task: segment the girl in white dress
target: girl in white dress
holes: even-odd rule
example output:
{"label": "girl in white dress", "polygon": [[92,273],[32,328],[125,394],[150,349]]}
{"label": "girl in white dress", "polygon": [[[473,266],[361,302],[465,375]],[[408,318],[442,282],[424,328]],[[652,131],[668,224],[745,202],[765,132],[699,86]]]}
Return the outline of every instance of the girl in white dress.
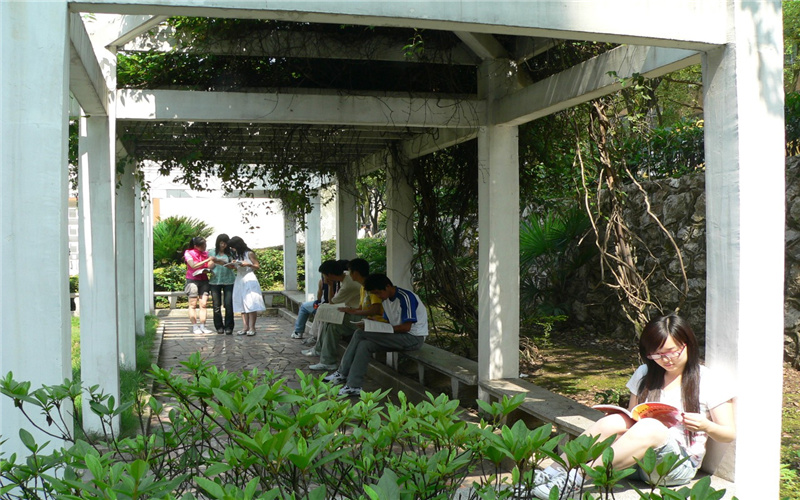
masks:
{"label": "girl in white dress", "polygon": [[256,321],[258,312],[266,310],[261,288],[254,271],[260,268],[256,254],[248,247],[241,237],[236,236],[231,238],[228,245],[235,253],[237,260],[225,266],[235,268],[237,273],[234,284],[233,299],[233,309],[235,313],[242,313],[244,327],[242,331],[237,332],[238,335],[252,336],[256,334]]}

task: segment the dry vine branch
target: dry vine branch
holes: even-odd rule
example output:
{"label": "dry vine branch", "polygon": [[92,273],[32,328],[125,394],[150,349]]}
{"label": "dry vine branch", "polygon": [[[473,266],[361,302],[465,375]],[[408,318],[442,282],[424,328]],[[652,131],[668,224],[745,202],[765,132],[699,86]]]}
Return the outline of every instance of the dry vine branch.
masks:
{"label": "dry vine branch", "polygon": [[[595,243],[600,253],[601,273],[602,280],[620,296],[622,309],[627,318],[635,327],[637,335],[648,321],[648,310],[654,308],[661,312],[661,306],[649,289],[649,281],[655,271],[655,267],[649,271],[642,269],[637,260],[637,251],[644,250],[657,262],[657,260],[644,241],[631,231],[624,219],[621,173],[627,175],[635,184],[643,197],[647,213],[655,222],[670,242],[678,257],[684,284],[681,305],[688,291],[688,280],[680,250],[671,234],[652,210],[647,192],[637,181],[623,161],[618,168],[612,158],[611,150],[610,123],[607,113],[607,105],[601,99],[593,103],[590,116],[589,133],[597,149],[598,175],[596,197],[596,214],[590,201],[586,170],[580,147],[576,148],[584,197],[584,208],[589,216],[595,236]],[[601,193],[604,188],[608,193],[609,213],[602,214]],[[606,271],[611,274],[611,282],[606,282]],[[599,222],[605,218],[605,226],[601,230]],[[675,284],[667,278],[668,283]]]}

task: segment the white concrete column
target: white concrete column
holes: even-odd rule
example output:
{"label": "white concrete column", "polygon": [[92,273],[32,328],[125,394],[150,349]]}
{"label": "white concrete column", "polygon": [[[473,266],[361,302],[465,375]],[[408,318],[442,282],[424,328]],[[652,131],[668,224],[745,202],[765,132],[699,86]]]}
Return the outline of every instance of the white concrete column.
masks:
{"label": "white concrete column", "polygon": [[356,247],[357,237],[357,223],[356,200],[351,191],[352,187],[343,186],[341,179],[337,185],[336,200],[336,253],[337,259],[344,259],[351,260],[357,257],[357,251]]}
{"label": "white concrete column", "polygon": [[479,162],[479,315],[479,379],[484,380],[519,377],[519,208],[518,161],[518,130],[517,126],[505,127],[481,127],[478,138]]}
{"label": "white concrete column", "polygon": [[[68,68],[69,56],[67,32],[68,12],[66,0],[46,2],[0,2],[0,59],[2,63],[0,74],[0,108],[2,112],[0,123],[0,254],[4,263],[0,268],[0,376],[12,372],[17,381],[30,381],[32,390],[46,384],[58,384],[71,377],[68,264],[67,206]],[[19,429],[27,429],[39,444],[50,442],[47,453],[64,444],[35,430],[9,398],[3,396],[0,400],[0,435],[7,440],[2,447],[6,458],[17,452],[17,460],[30,454],[19,440]],[[47,427],[43,416],[32,410],[29,415],[42,427]],[[62,408],[71,432],[70,408]]]}
{"label": "white concrete column", "polygon": [[318,193],[311,199],[312,207],[312,211],[306,215],[305,262],[305,284],[306,300],[312,300],[316,299],[317,283],[319,274],[318,270],[321,263],[321,216],[320,197]]}
{"label": "white concrete column", "polygon": [[[117,322],[117,301],[116,262],[114,226],[115,196],[115,164],[111,162],[109,130],[109,119],[106,115],[80,118],[79,167],[80,259],[79,285],[82,310],[80,332],[81,360],[81,379],[84,387],[98,386],[101,391],[120,401],[118,343],[116,334]],[[103,429],[100,418],[90,411],[87,404],[84,408],[84,428],[89,431],[101,433]],[[116,432],[120,426],[118,418],[112,424]]]}
{"label": "white concrete column", "polygon": [[386,237],[387,275],[394,285],[411,290],[412,286],[411,267],[413,256],[414,220],[414,191],[410,181],[409,164],[408,160],[394,155],[387,168],[387,183],[386,194],[387,200]]}
{"label": "white concrete column", "polygon": [[137,336],[145,336],[145,316],[147,313],[147,306],[148,302],[145,294],[146,284],[146,279],[148,275],[148,267],[145,258],[145,225],[143,213],[143,203],[141,189],[141,185],[136,181],[134,188],[134,271],[134,295],[135,299],[134,310],[134,329]]}
{"label": "white concrete column", "polygon": [[[778,498],[782,392],[784,242],[784,136],[782,66],[783,62],[781,4],[777,1],[745,2],[737,0],[730,3],[729,45],[709,52],[703,59],[706,174],[707,256],[706,363],[733,381],[737,396],[737,438],[734,470],[739,498]],[[704,325],[695,325],[701,332]]]}
{"label": "white concrete column", "polygon": [[154,283],[153,276],[154,267],[153,258],[153,209],[152,202],[147,200],[143,207],[144,232],[143,236],[144,240],[144,267],[146,274],[144,292],[145,296],[144,298],[146,307],[150,315],[155,315]]}
{"label": "white concrete column", "polygon": [[298,290],[298,285],[297,272],[298,268],[297,255],[296,222],[295,215],[284,209],[283,211],[284,223],[284,260],[283,264],[284,270],[284,290]]}
{"label": "white concrete column", "polygon": [[117,276],[118,290],[117,297],[119,350],[120,364],[123,368],[135,369],[135,271],[135,246],[134,242],[135,228],[134,217],[139,211],[135,205],[135,191],[134,186],[135,180],[132,172],[134,167],[132,163],[126,161],[125,172],[119,175],[119,187],[117,191],[116,229],[117,255]]}
{"label": "white concrete column", "polygon": [[[478,348],[479,380],[519,377],[519,182],[518,127],[488,125],[480,128],[478,136],[479,234],[479,276]],[[502,97],[514,83],[508,76],[513,73],[509,60],[487,60],[481,65],[479,79],[479,93],[487,99],[490,121],[493,115],[492,107],[497,98]],[[479,390],[479,397],[486,398],[486,394]]]}

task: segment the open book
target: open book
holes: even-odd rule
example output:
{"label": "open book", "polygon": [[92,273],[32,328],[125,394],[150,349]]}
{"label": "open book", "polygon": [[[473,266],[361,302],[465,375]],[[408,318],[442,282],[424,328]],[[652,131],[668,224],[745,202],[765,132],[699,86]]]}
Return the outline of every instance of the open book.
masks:
{"label": "open book", "polygon": [[592,408],[600,410],[607,414],[622,414],[626,415],[635,421],[645,418],[654,418],[660,421],[669,428],[682,423],[683,419],[679,409],[671,405],[658,402],[645,402],[636,406],[631,410],[626,409],[619,406],[606,404],[594,405]]}
{"label": "open book", "polygon": [[335,305],[322,303],[317,306],[314,321],[318,321],[342,325],[345,313],[339,310],[340,305]]}
{"label": "open book", "polygon": [[394,330],[391,324],[384,322],[367,319],[363,319],[364,327],[364,331],[367,332],[390,333],[394,333]]}
{"label": "open book", "polygon": [[205,268],[201,269],[199,269],[194,271],[192,274],[194,276],[199,276],[209,272],[209,269]]}

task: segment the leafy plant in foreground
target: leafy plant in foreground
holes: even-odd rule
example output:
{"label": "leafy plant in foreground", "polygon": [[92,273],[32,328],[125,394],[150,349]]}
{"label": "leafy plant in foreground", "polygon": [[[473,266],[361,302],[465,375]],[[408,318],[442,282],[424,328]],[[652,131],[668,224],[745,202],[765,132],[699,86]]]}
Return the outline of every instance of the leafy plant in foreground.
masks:
{"label": "leafy plant in foreground", "polygon": [[[285,379],[255,370],[233,373],[215,368],[195,354],[183,364],[187,372],[178,374],[153,366],[151,374],[173,406],[168,410],[153,398],[146,405],[157,421],[148,435],[92,442],[77,440],[66,426],[39,428],[50,436],[66,441],[62,448],[46,453],[47,444],[38,445],[28,431],[21,429],[19,437],[30,454],[25,458],[0,455],[0,498],[104,498],[325,499],[329,498],[434,499],[453,498],[468,476],[475,477],[467,498],[526,499],[533,484],[534,469],[547,457],[572,468],[603,455],[604,464],[589,471],[606,499],[616,483],[633,470],[615,471],[609,469],[608,444],[584,436],[560,446],[566,458],[561,459],[556,446],[564,436],[553,436],[550,424],[530,431],[521,421],[509,427],[500,423],[523,402],[523,395],[480,406],[486,417],[477,424],[461,420],[458,402],[430,394],[421,403],[411,404],[401,392],[393,403],[386,398],[389,391],[364,394],[357,402],[338,396],[338,388],[298,371],[299,387],[288,386]],[[0,380],[0,391],[25,413],[43,412],[57,423],[68,406],[61,403],[83,389],[70,383],[30,391],[30,384],[17,382],[10,374]],[[93,392],[90,409],[106,421],[121,410],[112,399]],[[691,498],[719,498],[712,489]],[[644,498],[659,498],[655,489]]]}

